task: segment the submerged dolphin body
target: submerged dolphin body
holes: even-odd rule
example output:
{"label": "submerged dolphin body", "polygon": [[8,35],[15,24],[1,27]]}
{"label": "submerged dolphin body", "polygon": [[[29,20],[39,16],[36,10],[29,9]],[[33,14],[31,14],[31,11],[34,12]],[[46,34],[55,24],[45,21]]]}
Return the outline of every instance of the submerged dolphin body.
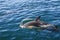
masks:
{"label": "submerged dolphin body", "polygon": [[21,24],[20,27],[23,28],[35,28],[46,29],[52,29],[56,30],[57,28],[53,25],[46,23],[40,20],[40,16],[38,16],[35,20],[28,22],[24,24]]}

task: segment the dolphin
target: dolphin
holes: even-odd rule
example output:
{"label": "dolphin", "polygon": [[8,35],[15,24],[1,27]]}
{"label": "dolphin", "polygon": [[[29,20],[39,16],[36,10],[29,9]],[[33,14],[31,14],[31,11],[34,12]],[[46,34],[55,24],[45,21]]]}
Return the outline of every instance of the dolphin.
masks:
{"label": "dolphin", "polygon": [[37,16],[39,17],[35,17],[37,18],[34,20],[21,25],[19,26],[22,28],[39,28],[44,30],[45,29],[51,29],[56,30],[58,28],[54,26],[54,25],[46,23],[46,22],[40,20],[41,16]]}
{"label": "dolphin", "polygon": [[[29,28],[29,27],[34,27],[35,26],[35,27],[40,27],[40,25],[42,25],[42,24],[46,24],[45,22],[40,21],[40,18],[41,16],[38,16],[38,17],[37,16],[35,20],[28,22],[24,24],[20,24],[23,25],[21,26],[22,28]],[[23,26],[23,27],[22,26]]]}

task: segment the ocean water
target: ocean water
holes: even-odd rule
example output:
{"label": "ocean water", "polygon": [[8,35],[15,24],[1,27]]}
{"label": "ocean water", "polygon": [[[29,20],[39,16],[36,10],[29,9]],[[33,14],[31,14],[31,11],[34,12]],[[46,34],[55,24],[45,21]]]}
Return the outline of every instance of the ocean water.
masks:
{"label": "ocean water", "polygon": [[37,16],[41,16],[41,20],[45,21],[46,22],[54,25],[58,25],[59,30],[60,28],[60,0],[0,0],[0,40],[60,40],[60,29],[58,32],[54,31],[44,30],[37,31],[33,29],[29,30],[31,29],[23,29],[19,27],[20,24],[23,19],[27,18],[31,18],[35,19]]}

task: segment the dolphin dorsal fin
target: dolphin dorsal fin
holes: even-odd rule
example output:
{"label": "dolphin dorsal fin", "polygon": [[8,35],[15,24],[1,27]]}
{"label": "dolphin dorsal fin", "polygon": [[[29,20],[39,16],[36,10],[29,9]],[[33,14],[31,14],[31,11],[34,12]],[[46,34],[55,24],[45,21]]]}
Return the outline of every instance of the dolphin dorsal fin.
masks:
{"label": "dolphin dorsal fin", "polygon": [[36,21],[40,21],[40,17],[42,16],[38,16],[35,20]]}

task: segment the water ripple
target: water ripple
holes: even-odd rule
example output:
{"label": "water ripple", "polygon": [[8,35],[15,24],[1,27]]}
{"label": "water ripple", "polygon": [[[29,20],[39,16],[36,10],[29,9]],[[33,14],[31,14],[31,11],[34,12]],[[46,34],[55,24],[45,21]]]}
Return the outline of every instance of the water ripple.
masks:
{"label": "water ripple", "polygon": [[60,1],[58,0],[0,0],[0,40],[60,40],[60,32],[54,32],[46,30],[41,31],[41,29],[38,33],[36,30],[32,29],[33,30],[25,29],[21,29],[19,26],[20,22],[24,19],[27,18],[31,18],[35,19],[36,16],[41,16],[41,20],[42,20],[51,24],[58,25],[59,29],[60,27],[59,28],[60,24]]}

